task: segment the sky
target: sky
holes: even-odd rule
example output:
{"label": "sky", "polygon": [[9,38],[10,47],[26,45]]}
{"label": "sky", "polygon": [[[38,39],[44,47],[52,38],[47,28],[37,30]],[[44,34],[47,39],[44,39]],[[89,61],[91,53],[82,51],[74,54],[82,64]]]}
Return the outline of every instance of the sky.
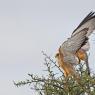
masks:
{"label": "sky", "polygon": [[[0,0],[0,90],[0,95],[37,95],[36,93],[31,90],[29,86],[25,86],[20,88],[15,87],[13,83],[13,80],[23,80],[27,78],[28,78],[27,73],[32,73],[40,75],[44,72],[41,71],[44,69],[43,60],[44,56],[42,55],[41,51],[43,51],[49,55],[49,56],[54,57],[55,54],[58,48],[63,42],[63,41],[67,39],[73,31],[78,25],[85,16],[91,11],[95,11],[95,0]],[[95,45],[94,39],[95,41],[95,35],[92,35],[90,40],[91,46],[89,60],[90,64],[91,72],[94,72],[95,64],[92,62],[94,62],[95,54],[94,55],[95,47],[94,43]]]}

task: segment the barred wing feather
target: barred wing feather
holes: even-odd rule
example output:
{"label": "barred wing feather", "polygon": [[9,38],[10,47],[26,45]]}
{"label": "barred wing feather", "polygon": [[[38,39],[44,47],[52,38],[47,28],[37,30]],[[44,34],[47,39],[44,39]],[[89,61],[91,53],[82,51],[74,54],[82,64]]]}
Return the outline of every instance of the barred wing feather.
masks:
{"label": "barred wing feather", "polygon": [[68,38],[68,40],[63,43],[60,48],[61,49],[61,53],[62,51],[64,55],[64,52],[76,53],[77,49],[78,50],[86,43],[87,39],[86,35],[88,30],[88,28],[86,28],[82,30],[74,35],[70,38]]}

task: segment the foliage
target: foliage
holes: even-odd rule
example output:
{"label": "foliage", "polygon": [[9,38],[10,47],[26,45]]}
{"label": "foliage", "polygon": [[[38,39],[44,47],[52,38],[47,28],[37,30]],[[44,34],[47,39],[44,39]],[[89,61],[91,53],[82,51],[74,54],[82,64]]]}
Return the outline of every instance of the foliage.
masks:
{"label": "foliage", "polygon": [[28,76],[31,78],[24,81],[16,82],[13,83],[18,87],[21,86],[28,84],[30,85],[32,90],[36,90],[38,93],[38,95],[95,95],[95,76],[94,74],[90,76],[88,75],[87,70],[83,67],[85,67],[85,64],[79,64],[79,66],[77,70],[76,70],[80,75],[80,79],[78,81],[73,77],[70,76],[65,78],[64,75],[64,74],[56,63],[57,62],[55,62],[48,56],[43,52],[43,54],[45,57],[45,63],[44,63],[47,68],[47,69],[44,71],[48,73],[48,74],[41,77],[37,76],[39,75],[28,74]]}

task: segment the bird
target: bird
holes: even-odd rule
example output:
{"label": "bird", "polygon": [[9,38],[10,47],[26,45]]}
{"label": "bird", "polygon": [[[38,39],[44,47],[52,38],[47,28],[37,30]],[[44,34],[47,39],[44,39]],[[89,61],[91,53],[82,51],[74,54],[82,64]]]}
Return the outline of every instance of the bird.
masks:
{"label": "bird", "polygon": [[77,75],[74,69],[74,65],[77,65],[79,62],[78,57],[77,59],[76,53],[82,46],[83,45],[87,42],[87,37],[86,36],[88,29],[86,28],[82,30],[71,37],[69,38],[65,41],[63,43],[60,47],[59,49],[59,53],[57,53],[56,57],[58,61],[59,65],[64,71],[64,75],[66,76],[70,75],[75,76]]}
{"label": "bird", "polygon": [[59,65],[63,70],[64,72],[64,76],[66,77],[70,75],[75,76],[77,76],[78,75],[75,70],[74,67],[75,65],[79,64],[82,59],[86,64],[88,70],[88,74],[90,74],[90,71],[88,62],[88,58],[87,51],[89,51],[90,48],[89,37],[93,32],[95,29],[95,12],[90,12],[83,20],[73,32],[72,31],[71,37],[69,37],[66,41],[65,40],[59,48],[58,51],[55,56]]}
{"label": "bird", "polygon": [[[89,37],[95,29],[95,12],[90,12],[83,20],[79,25],[73,32],[71,36],[75,34],[82,29],[87,28],[88,28],[88,31],[86,36]],[[88,73],[90,76],[90,71],[88,62],[88,58],[87,51],[89,51],[90,47],[89,39],[86,44],[83,46],[81,48],[77,53],[77,55],[79,58],[79,60],[81,60],[85,61],[87,68]]]}

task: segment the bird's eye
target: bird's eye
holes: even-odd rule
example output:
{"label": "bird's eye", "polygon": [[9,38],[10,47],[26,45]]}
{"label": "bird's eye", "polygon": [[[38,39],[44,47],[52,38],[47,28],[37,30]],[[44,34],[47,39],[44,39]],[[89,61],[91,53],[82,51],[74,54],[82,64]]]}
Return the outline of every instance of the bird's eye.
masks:
{"label": "bird's eye", "polygon": [[55,56],[55,58],[59,56],[59,54],[58,52]]}

